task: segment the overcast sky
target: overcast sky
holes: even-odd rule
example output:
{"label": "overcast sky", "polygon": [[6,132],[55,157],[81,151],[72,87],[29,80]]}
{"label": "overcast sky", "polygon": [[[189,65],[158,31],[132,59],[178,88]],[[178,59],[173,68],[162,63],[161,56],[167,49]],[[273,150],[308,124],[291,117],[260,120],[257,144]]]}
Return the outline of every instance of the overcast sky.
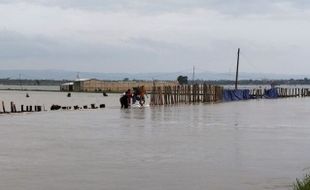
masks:
{"label": "overcast sky", "polygon": [[59,69],[79,71],[104,72],[182,72],[190,71],[194,65],[197,71],[233,72],[235,68],[237,48],[241,47],[241,55],[240,70],[244,72],[253,72],[295,74],[310,74],[310,0],[304,0],[139,0],[0,0],[0,69]]}

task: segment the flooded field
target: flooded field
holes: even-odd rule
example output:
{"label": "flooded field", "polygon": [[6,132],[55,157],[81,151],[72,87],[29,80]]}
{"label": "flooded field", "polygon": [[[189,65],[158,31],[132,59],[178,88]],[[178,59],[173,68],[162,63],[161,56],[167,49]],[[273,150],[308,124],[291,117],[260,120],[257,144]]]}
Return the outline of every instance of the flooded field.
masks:
{"label": "flooded field", "polygon": [[54,91],[59,91],[60,89],[60,87],[58,86],[45,86],[39,85],[35,86],[19,85],[4,85],[0,84],[0,90],[37,90]]}
{"label": "flooded field", "polygon": [[29,92],[30,98],[25,97],[26,92],[20,91],[0,91],[0,100],[4,100],[7,104],[11,101],[15,101],[19,109],[19,104],[44,104],[47,110],[51,104],[58,104],[71,106],[95,103],[100,104],[105,103],[107,108],[99,110],[64,111],[0,115],[0,189],[11,190],[39,190],[43,189],[82,190],[88,189],[97,190],[137,190],[141,189],[152,190],[162,189],[167,190],[199,190],[203,189],[218,190],[258,190],[267,189],[288,190],[296,178],[310,171],[310,98],[294,98],[271,100],[256,100],[216,104],[187,105],[137,108],[126,110],[121,110],[119,104],[119,94],[111,94],[104,98],[102,94],[88,93],[73,93],[71,98],[66,98],[66,93],[56,92]]}

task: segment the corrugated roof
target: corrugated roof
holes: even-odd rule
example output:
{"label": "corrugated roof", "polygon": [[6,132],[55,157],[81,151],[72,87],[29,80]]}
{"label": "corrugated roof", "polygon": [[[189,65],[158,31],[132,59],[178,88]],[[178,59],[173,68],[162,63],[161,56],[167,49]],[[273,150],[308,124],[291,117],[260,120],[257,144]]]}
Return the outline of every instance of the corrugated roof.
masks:
{"label": "corrugated roof", "polygon": [[64,83],[60,85],[62,86],[67,86],[75,84],[72,82],[68,82],[70,83]]}
{"label": "corrugated roof", "polygon": [[94,79],[77,79],[74,81],[85,81],[92,80]]}

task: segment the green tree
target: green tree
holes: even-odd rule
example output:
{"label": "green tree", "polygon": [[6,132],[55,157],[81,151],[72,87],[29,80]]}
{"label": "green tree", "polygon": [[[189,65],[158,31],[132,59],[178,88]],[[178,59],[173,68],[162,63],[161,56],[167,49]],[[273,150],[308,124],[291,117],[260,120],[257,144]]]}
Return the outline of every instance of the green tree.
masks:
{"label": "green tree", "polygon": [[183,76],[181,75],[177,77],[177,82],[178,80],[179,84],[183,85],[184,84],[188,84],[188,77],[187,76]]}
{"label": "green tree", "polygon": [[296,181],[293,186],[293,190],[310,190],[310,176],[308,175],[307,175],[302,179],[296,179]]}

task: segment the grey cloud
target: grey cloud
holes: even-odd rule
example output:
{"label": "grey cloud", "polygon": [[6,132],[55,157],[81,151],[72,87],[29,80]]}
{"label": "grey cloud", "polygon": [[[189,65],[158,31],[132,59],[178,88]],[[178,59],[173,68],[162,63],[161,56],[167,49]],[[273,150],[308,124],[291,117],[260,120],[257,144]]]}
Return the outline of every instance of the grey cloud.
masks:
{"label": "grey cloud", "polygon": [[233,71],[235,67],[236,53],[236,48],[241,47],[242,52],[241,67],[241,71],[254,72],[264,72],[301,73],[304,71],[309,70],[307,62],[309,56],[306,50],[308,46],[304,47],[279,47],[277,48],[263,46],[245,41],[238,41],[238,39],[224,40],[214,39],[205,41],[204,46],[196,47],[185,47],[178,44],[170,43],[143,38],[133,38],[123,43],[116,46],[101,44],[83,43],[76,40],[55,39],[39,36],[35,36],[29,37],[16,32],[6,31],[0,31],[0,63],[2,69],[62,69],[82,71],[113,72],[125,72],[129,73],[140,72],[169,72],[190,71],[194,64],[199,71],[211,71],[226,72]]}
{"label": "grey cloud", "polygon": [[[129,71],[133,72],[137,69],[145,68],[147,71],[160,70],[164,67],[169,70],[173,70],[174,66],[166,66],[167,62],[174,63],[179,60],[178,55],[180,52],[184,55],[185,50],[166,48],[165,53],[161,53],[150,49],[153,44],[157,44],[157,48],[166,46],[165,43],[155,42],[142,39],[130,41],[126,44],[115,46],[100,44],[87,44],[72,40],[68,43],[63,39],[52,39],[45,37],[28,37],[15,32],[5,31],[0,32],[0,63],[3,69],[42,69],[49,68],[83,70],[115,72],[124,72]],[[190,56],[188,54],[188,61]]]}
{"label": "grey cloud", "polygon": [[2,59],[21,58],[25,58],[33,56],[46,56],[52,43],[44,38],[37,37],[35,38],[28,38],[23,35],[16,32],[10,31],[1,31],[0,34],[0,58]]}
{"label": "grey cloud", "polygon": [[277,4],[290,4],[290,5],[300,9],[310,9],[310,1],[306,0],[237,0],[191,0],[158,0],[154,1],[144,0],[117,0],[119,1],[111,0],[56,0],[52,1],[38,0],[31,0],[27,1],[19,0],[2,0],[0,3],[14,3],[19,2],[39,4],[47,6],[56,6],[64,8],[71,8],[104,11],[130,10],[139,11],[145,13],[171,12],[178,11],[185,11],[193,9],[204,9],[215,10],[222,13],[229,14],[237,15],[248,14],[263,14],[272,12],[278,8]]}

